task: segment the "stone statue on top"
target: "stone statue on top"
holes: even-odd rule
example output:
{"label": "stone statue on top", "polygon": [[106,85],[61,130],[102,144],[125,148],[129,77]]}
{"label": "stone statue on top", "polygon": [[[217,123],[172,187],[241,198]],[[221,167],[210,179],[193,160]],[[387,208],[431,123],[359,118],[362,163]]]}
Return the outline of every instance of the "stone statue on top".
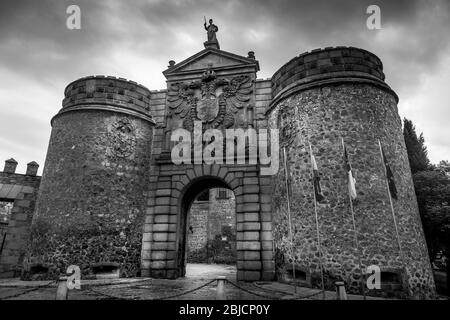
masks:
{"label": "stone statue on top", "polygon": [[208,26],[206,22],[206,18],[205,16],[204,27],[207,32],[207,40],[204,44],[205,48],[211,48],[220,49],[220,47],[217,39],[216,34],[218,31],[218,27],[214,24],[212,19],[209,19],[209,24]]}

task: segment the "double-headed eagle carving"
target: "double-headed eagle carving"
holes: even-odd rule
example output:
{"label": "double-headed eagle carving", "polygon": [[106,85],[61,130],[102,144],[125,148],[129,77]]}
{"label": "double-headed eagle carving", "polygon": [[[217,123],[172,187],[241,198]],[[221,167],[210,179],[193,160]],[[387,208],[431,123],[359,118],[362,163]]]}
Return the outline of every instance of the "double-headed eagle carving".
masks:
{"label": "double-headed eagle carving", "polygon": [[201,80],[186,83],[178,82],[169,86],[168,96],[169,112],[171,116],[176,115],[183,119],[183,127],[188,130],[193,130],[194,125],[194,121],[202,121],[203,129],[212,128],[216,128],[222,125],[223,127],[228,128],[234,125],[235,121],[235,114],[241,109],[245,109],[249,107],[250,95],[253,90],[253,82],[249,75],[242,75],[227,79],[218,79],[214,71],[209,68],[204,72]]}

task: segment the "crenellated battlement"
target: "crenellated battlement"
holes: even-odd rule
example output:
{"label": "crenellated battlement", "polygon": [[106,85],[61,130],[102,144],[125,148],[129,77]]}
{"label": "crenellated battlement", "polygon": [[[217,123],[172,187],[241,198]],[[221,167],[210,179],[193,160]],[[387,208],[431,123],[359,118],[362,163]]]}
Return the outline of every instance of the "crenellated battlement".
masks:
{"label": "crenellated battlement", "polygon": [[135,111],[142,115],[145,115],[148,119],[150,116],[150,103],[152,91],[141,85],[136,82],[121,78],[110,76],[97,75],[93,76],[84,77],[74,81],[65,88],[65,97],[62,102],[63,109],[59,113],[81,108],[86,109],[92,108],[95,106],[106,106],[113,110],[117,108]]}
{"label": "crenellated battlement", "polygon": [[35,207],[37,195],[41,180],[41,176],[37,175],[39,165],[33,161],[27,164],[26,173],[15,173],[18,163],[15,159],[11,158],[5,161],[3,172],[0,168],[0,247],[0,278],[11,278],[19,276],[22,268],[22,260],[26,253],[27,244],[30,234],[30,227]]}
{"label": "crenellated battlement", "polygon": [[[17,175],[16,170],[18,163],[15,159],[11,158],[12,159],[5,160],[5,163],[3,171],[0,171],[0,173],[8,174]],[[25,175],[30,176],[36,176],[39,166],[39,164],[34,161],[28,163]]]}
{"label": "crenellated battlement", "polygon": [[317,80],[333,79],[334,82],[344,78],[358,78],[370,80],[384,85],[385,76],[383,72],[383,65],[380,59],[372,53],[363,49],[352,47],[339,46],[337,47],[327,47],[323,49],[316,49],[302,54],[292,59],[275,72],[272,78],[272,93],[274,98],[284,89],[297,84],[304,84],[319,81]]}

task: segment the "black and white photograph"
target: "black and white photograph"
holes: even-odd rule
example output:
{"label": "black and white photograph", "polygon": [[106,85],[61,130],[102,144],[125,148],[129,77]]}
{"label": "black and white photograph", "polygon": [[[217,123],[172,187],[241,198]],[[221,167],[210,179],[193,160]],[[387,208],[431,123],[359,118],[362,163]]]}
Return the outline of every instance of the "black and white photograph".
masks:
{"label": "black and white photograph", "polygon": [[346,0],[340,1],[304,0],[0,0],[0,306],[14,300],[75,300],[79,303],[114,301],[142,301],[176,319],[276,318],[311,304],[346,308],[357,301],[360,306],[421,300],[450,301],[450,108],[448,97],[450,81],[450,0]]}

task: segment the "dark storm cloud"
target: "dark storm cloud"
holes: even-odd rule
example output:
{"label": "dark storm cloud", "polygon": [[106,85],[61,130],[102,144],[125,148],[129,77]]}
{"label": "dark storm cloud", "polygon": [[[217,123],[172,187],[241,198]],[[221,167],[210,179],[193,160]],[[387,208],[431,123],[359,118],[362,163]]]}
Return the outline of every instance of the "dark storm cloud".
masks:
{"label": "dark storm cloud", "polygon": [[[364,48],[377,54],[383,60],[387,81],[400,95],[399,108],[402,116],[412,117],[429,140],[431,155],[450,158],[450,150],[445,148],[441,137],[450,135],[442,120],[450,117],[444,89],[436,90],[429,94],[423,89],[434,82],[450,80],[450,72],[443,73],[449,55],[450,1],[439,0],[393,1],[353,0],[341,1],[292,1],[231,0],[217,1],[199,0],[121,1],[12,0],[0,2],[0,72],[3,76],[0,80],[0,112],[2,120],[7,116],[15,121],[22,118],[24,127],[19,136],[4,127],[0,131],[0,157],[7,158],[18,152],[27,161],[36,159],[42,163],[50,130],[48,122],[60,107],[64,86],[78,77],[94,74],[116,75],[135,80],[153,89],[165,87],[165,79],[160,72],[166,68],[168,60],[172,59],[178,62],[203,49],[202,43],[205,39],[202,16],[212,17],[219,28],[218,38],[222,49],[244,55],[251,50],[255,51],[261,66],[259,77],[269,77],[282,65],[296,55],[320,47],[346,45]],[[66,7],[72,4],[80,6],[82,14],[82,29],[75,31],[66,29]],[[367,30],[366,25],[366,9],[371,3],[381,7],[382,30]],[[29,154],[11,148],[15,141],[24,149],[29,148]],[[431,110],[422,110],[426,102],[432,104],[434,114],[427,115]],[[20,118],[24,113],[30,116]],[[26,139],[27,134],[34,138]]]}
{"label": "dark storm cloud", "polygon": [[[413,67],[414,72],[425,70],[434,66],[450,42],[447,34],[450,19],[448,2],[442,1],[377,1],[382,10],[383,31],[371,31],[366,28],[366,7],[374,2],[369,0],[335,1],[253,1],[76,1],[82,10],[83,29],[80,33],[65,29],[65,9],[73,1],[5,1],[0,6],[1,17],[0,28],[1,52],[8,62],[10,67],[33,72],[39,77],[45,69],[55,74],[73,69],[84,70],[102,58],[107,58],[111,50],[134,47],[136,55],[147,55],[149,59],[184,58],[191,48],[180,48],[177,36],[184,32],[197,40],[197,47],[201,50],[201,41],[204,36],[201,27],[203,15],[212,16],[220,26],[219,37],[225,50],[242,52],[251,49],[256,51],[260,59],[264,59],[262,74],[267,78],[282,64],[293,56],[315,48],[333,45],[353,45],[363,47],[375,52],[388,64],[392,61]],[[390,28],[399,33],[389,43],[378,40],[379,34]],[[39,63],[45,56],[49,58],[47,63]],[[433,11],[436,15],[427,17],[425,13]],[[401,80],[408,80],[410,76],[403,76]],[[17,52],[27,52],[25,56]]]}
{"label": "dark storm cloud", "polygon": [[240,34],[239,29],[257,25],[257,30],[268,35],[267,42],[255,43],[257,53],[262,54],[274,69],[294,55],[320,47],[340,45],[350,45],[365,48],[377,54],[385,63],[388,76],[392,81],[393,86],[400,89],[405,86],[412,85],[416,82],[415,77],[410,77],[415,73],[433,69],[439,62],[442,55],[447,53],[450,38],[448,32],[450,25],[449,6],[448,2],[441,1],[375,1],[380,6],[383,30],[375,31],[366,29],[366,9],[374,1],[278,1],[268,2],[262,5],[260,1],[254,1],[252,6],[246,10],[243,2],[237,3],[234,11],[238,13],[237,21],[246,21],[247,26],[243,23],[232,25],[233,30],[232,35]]}
{"label": "dark storm cloud", "polygon": [[[66,28],[66,9],[71,1],[5,1],[0,6],[1,21],[0,40],[0,51],[2,58],[8,61],[3,66],[18,72],[25,72],[30,76],[42,79],[48,76],[52,78],[64,75],[74,69],[83,69],[83,61],[90,59],[94,62],[96,54],[102,46],[108,47],[110,40],[101,36],[103,23],[99,20],[85,19],[85,28],[89,28],[100,32],[72,32]],[[86,1],[89,5],[89,11],[98,13],[100,18],[103,11],[101,7]]]}

